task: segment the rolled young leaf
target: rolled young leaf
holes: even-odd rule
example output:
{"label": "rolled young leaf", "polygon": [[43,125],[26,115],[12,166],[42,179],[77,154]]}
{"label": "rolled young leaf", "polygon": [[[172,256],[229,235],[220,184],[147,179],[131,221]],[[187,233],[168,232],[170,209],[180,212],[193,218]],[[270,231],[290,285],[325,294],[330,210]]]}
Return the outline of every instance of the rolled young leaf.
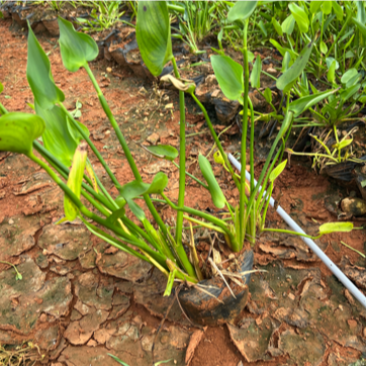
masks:
{"label": "rolled young leaf", "polygon": [[224,208],[226,201],[226,199],[220,187],[215,178],[211,165],[208,160],[205,156],[200,154],[198,160],[201,171],[208,185],[209,189],[214,205],[218,208]]}
{"label": "rolled young leaf", "polygon": [[93,61],[98,56],[99,50],[97,44],[92,37],[84,33],[76,32],[72,23],[58,16],[58,22],[60,30],[60,36],[59,41],[62,60],[65,67],[68,71],[73,72],[77,71],[81,67],[88,63],[86,62]]}
{"label": "rolled young leaf", "polygon": [[214,72],[220,87],[222,91],[227,98],[231,100],[236,100],[242,103],[242,95],[244,87],[243,67],[231,58],[227,56],[216,55],[211,57],[211,61]]}
{"label": "rolled young leaf", "polygon": [[285,168],[287,163],[287,160],[283,160],[285,161],[281,162],[275,169],[274,168],[270,174],[269,179],[273,183],[282,172]]}
{"label": "rolled young leaf", "polygon": [[31,114],[16,112],[10,112],[0,117],[0,151],[8,151],[27,155],[28,156],[32,153],[33,141],[42,135],[45,128],[45,123],[41,117]]}
{"label": "rolled young leaf", "polygon": [[151,73],[155,76],[160,75],[166,63],[173,57],[172,52],[170,29],[170,20],[166,1],[140,1],[138,4],[137,20],[136,27],[136,37],[142,59]]}
{"label": "rolled young leaf", "polygon": [[65,97],[63,93],[55,84],[51,71],[50,61],[40,45],[31,28],[28,24],[29,31],[28,38],[28,48],[27,71],[26,73],[28,82],[34,96],[35,101],[44,109],[50,109],[57,103],[64,101]]}
{"label": "rolled young leaf", "polygon": [[243,21],[251,16],[255,9],[257,4],[257,1],[237,1],[233,7],[229,10],[227,19],[229,23],[239,20]]}
{"label": "rolled young leaf", "polygon": [[[78,198],[80,198],[81,191],[81,187],[86,163],[87,155],[87,150],[88,146],[86,142],[82,141],[76,150],[73,159],[72,167],[69,174],[67,185],[76,196]],[[64,200],[64,209],[66,218],[70,221],[73,221],[77,217],[78,213],[78,209],[67,195],[65,195]]]}
{"label": "rolled young leaf", "polygon": [[278,89],[283,90],[289,85],[295,81],[305,68],[311,54],[314,42],[312,41],[302,50],[298,57],[290,68],[286,70],[282,76],[277,80],[276,85]]}

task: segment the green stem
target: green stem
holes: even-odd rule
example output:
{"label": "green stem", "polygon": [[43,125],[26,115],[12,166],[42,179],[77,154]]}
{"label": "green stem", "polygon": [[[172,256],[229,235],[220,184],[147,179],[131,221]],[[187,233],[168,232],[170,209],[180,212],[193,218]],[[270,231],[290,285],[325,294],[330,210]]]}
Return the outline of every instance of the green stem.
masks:
{"label": "green stem", "polygon": [[[180,140],[180,144],[179,167],[179,186],[178,203],[178,207],[183,207],[185,198],[185,183],[186,149],[186,140],[185,133],[186,135],[185,126],[186,122],[185,117],[185,97],[183,91],[179,91],[180,118],[180,132],[179,136]],[[182,210],[177,212],[176,227],[176,242],[180,245],[182,241],[183,223],[183,214]],[[179,79],[180,77],[175,58],[173,56],[172,61],[173,67],[174,69],[175,77]]]}
{"label": "green stem", "polygon": [[309,235],[293,231],[283,229],[279,229],[265,228],[267,229],[263,229],[262,232],[275,232],[288,234],[292,235],[301,236],[307,238],[313,239],[314,240],[318,239],[323,235],[313,236]]}
{"label": "green stem", "polygon": [[248,55],[247,42],[248,20],[246,20],[244,27],[243,43],[244,75],[244,84],[243,107],[242,136],[241,145],[241,175],[240,196],[239,209],[240,231],[239,240],[240,246],[244,244],[246,224],[245,226],[245,217],[246,209],[245,204],[247,200],[245,189],[246,173],[246,145],[248,122],[248,105],[249,83],[249,70]]}

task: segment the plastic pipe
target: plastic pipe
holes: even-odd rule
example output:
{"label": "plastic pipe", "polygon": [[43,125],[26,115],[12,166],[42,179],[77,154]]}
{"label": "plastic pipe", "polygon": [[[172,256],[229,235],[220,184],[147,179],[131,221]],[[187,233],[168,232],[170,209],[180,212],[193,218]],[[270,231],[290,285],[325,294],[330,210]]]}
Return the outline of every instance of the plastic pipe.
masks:
{"label": "plastic pipe", "polygon": [[[366,309],[366,298],[364,295],[348,278],[322,250],[318,247],[314,241],[309,238],[301,237],[301,238],[306,244],[321,260],[330,270],[337,278],[350,292]],[[291,229],[299,233],[306,234],[301,228],[279,205],[276,211],[281,217],[288,225]],[[241,164],[229,153],[229,159],[235,168],[241,171]],[[275,201],[271,196],[270,200],[270,204],[273,208]],[[250,182],[250,173],[246,170],[246,177]],[[255,179],[255,185],[257,182]],[[266,193],[264,191],[264,196]]]}

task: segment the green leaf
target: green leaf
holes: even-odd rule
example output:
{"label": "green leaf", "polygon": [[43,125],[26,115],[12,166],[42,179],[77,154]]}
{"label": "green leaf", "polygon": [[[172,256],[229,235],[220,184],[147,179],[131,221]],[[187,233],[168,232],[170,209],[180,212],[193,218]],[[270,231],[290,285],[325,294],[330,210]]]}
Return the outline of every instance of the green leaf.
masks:
{"label": "green leaf", "polygon": [[[79,198],[81,193],[81,187],[83,179],[86,163],[88,146],[86,142],[82,142],[76,150],[73,158],[72,167],[69,174],[67,185],[74,194]],[[78,213],[78,209],[67,195],[65,195],[64,200],[64,209],[66,218],[70,221],[72,221],[77,218]]]}
{"label": "green leaf", "polygon": [[359,1],[355,1],[357,6],[357,19],[361,24],[365,24],[366,22],[366,14],[365,9],[363,3],[363,1],[357,0]]}
{"label": "green leaf", "polygon": [[3,92],[4,88],[3,84],[0,82],[0,94]]}
{"label": "green leaf", "polygon": [[333,10],[335,14],[338,21],[342,21],[343,19],[343,11],[342,7],[338,4],[338,1],[333,0],[332,2]]}
{"label": "green leaf", "polygon": [[298,117],[300,115],[309,108],[323,100],[331,95],[337,91],[335,90],[330,90],[332,91],[328,91],[321,93],[310,95],[300,98],[295,101],[290,103],[289,108],[289,110],[293,112],[294,113],[294,117]]}
{"label": "green leaf", "polygon": [[353,141],[353,140],[351,137],[350,139],[346,139],[341,141],[340,142],[335,144],[331,147],[336,148],[338,148],[336,149],[341,150],[350,145]]}
{"label": "green leaf", "polygon": [[258,27],[261,31],[264,36],[267,37],[267,30],[262,20],[260,20],[257,24]]}
{"label": "green leaf", "polygon": [[259,89],[260,87],[260,79],[262,68],[262,64],[261,59],[259,55],[257,55],[256,61],[253,67],[252,72],[250,77],[251,87]]}
{"label": "green leaf", "polygon": [[287,162],[287,160],[285,160],[282,162],[274,169],[272,171],[270,174],[269,179],[272,182],[274,182],[277,177],[282,173],[286,166]]}
{"label": "green leaf", "polygon": [[113,212],[107,219],[106,222],[112,225],[116,225],[115,224],[117,220],[125,215],[125,209],[126,208],[122,207]]}
{"label": "green leaf", "polygon": [[24,154],[29,156],[32,152],[33,141],[42,135],[45,128],[45,122],[38,116],[31,114],[16,112],[10,112],[0,117],[0,151],[7,151]]}
{"label": "green leaf", "polygon": [[229,10],[227,19],[229,23],[231,23],[237,20],[239,20],[243,21],[250,17],[251,15],[254,11],[257,5],[257,1],[237,1],[233,7]]}
{"label": "green leaf", "polygon": [[332,1],[322,1],[321,4],[322,2],[321,9],[322,11],[325,15],[329,15],[332,11]]}
{"label": "green leaf", "polygon": [[310,4],[310,12],[313,14],[317,13],[319,9],[322,4],[322,2],[320,1],[311,1]]}
{"label": "green leaf", "polygon": [[166,187],[168,183],[168,177],[164,173],[160,172],[155,175],[155,176],[151,184],[140,182],[135,180],[126,184],[119,189],[120,195],[122,197],[127,201],[141,196],[145,194],[158,194],[163,192]]}
{"label": "green leaf", "polygon": [[226,199],[220,187],[215,178],[211,165],[208,160],[205,156],[200,154],[198,160],[201,171],[208,185],[209,189],[214,205],[218,208],[224,208],[226,201]]}
{"label": "green leaf", "polygon": [[313,42],[310,42],[301,52],[298,57],[290,68],[284,72],[284,74],[277,80],[276,85],[278,89],[283,90],[290,84],[296,81],[296,80],[305,68],[311,54],[313,46]]}
{"label": "green leaf", "polygon": [[167,5],[166,1],[140,1],[138,4],[138,8],[136,28],[136,37],[142,59],[151,73],[155,76],[160,75],[166,63],[173,57],[170,33],[170,23]]}
{"label": "green leaf", "polygon": [[360,21],[355,18],[352,19],[353,22],[357,27],[364,37],[366,37],[366,28],[365,24],[361,23]]}
{"label": "green leaf", "polygon": [[309,25],[309,20],[307,15],[305,11],[295,3],[289,3],[289,8],[301,32],[305,33],[308,31]]}
{"label": "green leaf", "polygon": [[126,200],[126,201],[131,211],[139,220],[143,222],[146,218],[145,214],[142,208],[136,203],[131,199]]}
{"label": "green leaf", "polygon": [[157,145],[153,146],[147,146],[143,148],[146,150],[154,156],[156,157],[165,159],[171,161],[178,157],[179,153],[177,149],[169,145]]}
{"label": "green leaf", "polygon": [[72,23],[58,16],[58,22],[60,30],[60,36],[59,41],[62,60],[65,67],[68,71],[73,72],[77,71],[80,67],[85,66],[89,61],[93,61],[98,55],[99,51],[97,44],[92,37],[84,33],[76,32]]}
{"label": "green leaf", "polygon": [[268,104],[269,102],[269,104],[272,103],[272,93],[270,89],[268,88],[266,88],[263,94]]}
{"label": "green leaf", "polygon": [[325,42],[323,41],[321,41],[319,46],[321,53],[326,54],[328,50],[328,48]]}
{"label": "green leaf", "polygon": [[174,283],[174,281],[177,270],[175,268],[173,271],[169,272],[169,275],[167,283],[166,288],[163,295],[164,297],[168,297],[172,294],[171,293]]}
{"label": "green leaf", "polygon": [[62,91],[55,85],[51,70],[50,62],[44,51],[40,45],[29,24],[28,43],[27,76],[28,82],[34,96],[34,98],[40,106],[45,109],[50,109],[57,103],[64,101],[65,97]]}
{"label": "green leaf", "polygon": [[242,101],[242,95],[244,87],[243,68],[240,64],[236,62],[227,56],[215,55],[211,57],[211,61],[214,72],[220,87],[222,91],[227,98],[231,100],[235,100]]}
{"label": "green leaf", "polygon": [[356,85],[351,86],[342,92],[340,93],[340,97],[345,101],[352,97],[353,95],[357,93],[361,86],[360,84],[356,84]]}
{"label": "green leaf", "polygon": [[351,86],[356,82],[358,81],[359,77],[359,75],[357,69],[353,68],[348,70],[343,75],[341,79],[341,83],[344,84],[346,84],[346,87],[350,87]]}
{"label": "green leaf", "polygon": [[278,22],[275,18],[272,18],[272,23],[274,28],[280,37],[284,36],[283,35],[283,31],[280,24]]}
{"label": "green leaf", "polygon": [[108,353],[109,356],[113,358],[113,359],[119,363],[124,366],[129,366],[129,365],[121,360],[117,357],[113,355]]}
{"label": "green leaf", "polygon": [[291,35],[294,29],[295,23],[295,19],[293,15],[291,14],[292,15],[288,16],[282,24],[281,26],[283,33],[285,33],[289,35]]}
{"label": "green leaf", "polygon": [[60,107],[56,106],[48,110],[44,109],[36,102],[35,107],[36,112],[45,122],[46,128],[42,136],[43,143],[46,149],[66,166],[70,168],[75,151],[81,140],[81,135],[78,140],[76,140],[70,130],[69,122],[65,113]]}
{"label": "green leaf", "polygon": [[286,51],[286,52],[283,58],[282,65],[282,72],[284,72],[288,69],[290,65],[291,57],[290,53]]}
{"label": "green leaf", "polygon": [[328,69],[330,68],[334,60],[335,61],[336,61],[336,65],[335,70],[338,70],[339,69],[339,65],[338,61],[333,58],[334,57],[327,57],[326,60],[326,62]]}
{"label": "green leaf", "polygon": [[353,230],[353,223],[349,222],[336,222],[332,223],[326,223],[320,226],[319,229],[319,233],[320,235],[329,234],[335,232],[349,232]]}
{"label": "green leaf", "polygon": [[334,83],[335,81],[335,76],[336,64],[336,60],[334,60],[331,65],[328,71],[327,75],[327,79],[330,83]]}

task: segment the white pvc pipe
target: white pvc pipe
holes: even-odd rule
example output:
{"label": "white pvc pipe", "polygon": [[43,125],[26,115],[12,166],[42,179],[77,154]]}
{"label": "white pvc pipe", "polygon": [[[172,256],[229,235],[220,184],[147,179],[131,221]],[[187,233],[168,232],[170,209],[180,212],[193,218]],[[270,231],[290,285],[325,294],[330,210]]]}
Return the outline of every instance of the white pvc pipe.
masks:
{"label": "white pvc pipe", "polygon": [[[315,243],[311,238],[301,237],[301,238],[307,245],[322,261],[338,279],[366,309],[366,298],[363,294],[348,278],[331,260]],[[306,234],[301,228],[279,205],[276,211],[288,225],[291,229],[299,233]],[[241,164],[229,153],[229,159],[232,163],[234,167],[241,171]],[[250,181],[251,177],[249,172],[246,170],[246,178]],[[275,201],[271,196],[270,200],[270,204],[273,208]],[[255,185],[257,182],[255,179]],[[260,186],[259,190],[262,188]],[[266,193],[264,191],[264,196]]]}

